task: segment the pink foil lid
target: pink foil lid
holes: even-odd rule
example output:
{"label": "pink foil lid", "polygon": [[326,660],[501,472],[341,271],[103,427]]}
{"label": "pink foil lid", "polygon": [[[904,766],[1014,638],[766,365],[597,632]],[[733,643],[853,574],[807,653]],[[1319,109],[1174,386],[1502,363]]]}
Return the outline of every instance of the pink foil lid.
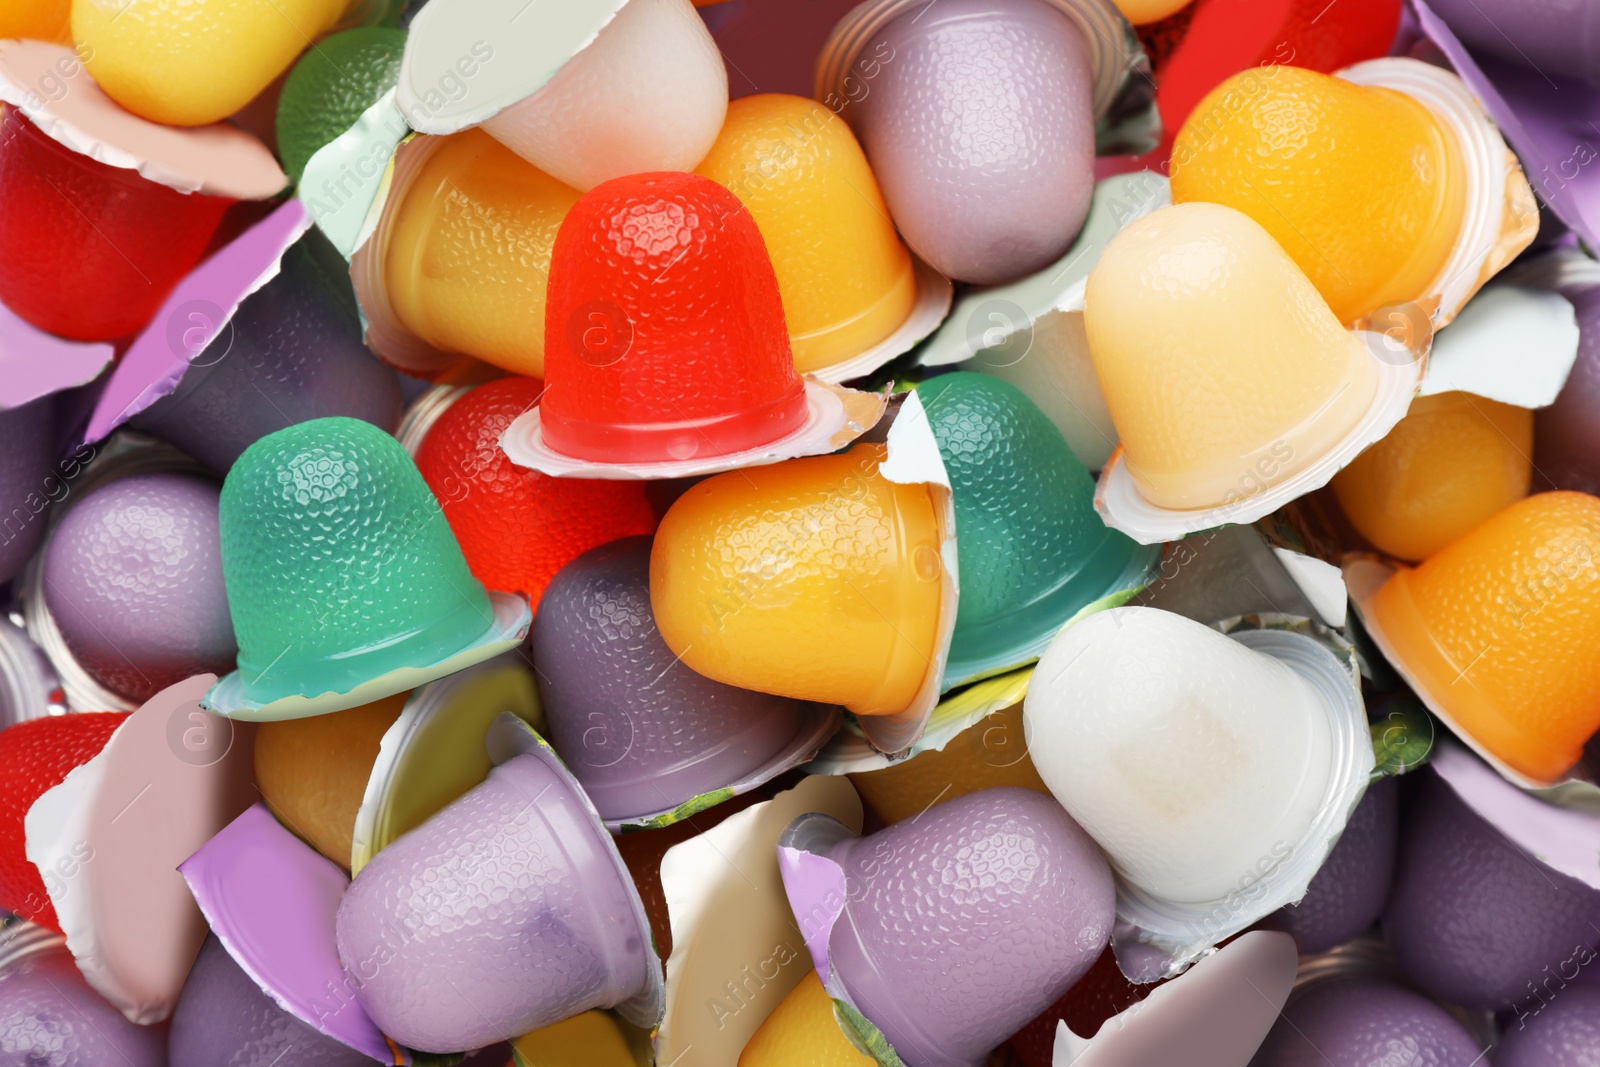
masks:
{"label": "pink foil lid", "polygon": [[19,407],[41,397],[90,382],[112,361],[115,350],[111,344],[74,342],[55,337],[31,325],[0,304],[0,409]]}

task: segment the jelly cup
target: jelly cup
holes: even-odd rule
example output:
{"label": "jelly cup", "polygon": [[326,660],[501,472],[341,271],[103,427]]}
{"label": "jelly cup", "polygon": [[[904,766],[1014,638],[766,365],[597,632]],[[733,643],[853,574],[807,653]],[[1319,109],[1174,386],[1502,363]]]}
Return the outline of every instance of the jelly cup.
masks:
{"label": "jelly cup", "polygon": [[[279,192],[287,181],[263,144],[231,126],[181,131],[160,127],[124,112],[94,85],[71,50],[44,42],[12,41],[0,48],[0,96],[7,104],[0,130],[0,261],[0,299],[21,318],[47,332],[78,341],[108,341],[130,336],[148,323],[172,288],[199,262],[229,206],[241,199],[265,199]],[[43,95],[35,87],[54,85],[59,90]]]}
{"label": "jelly cup", "polygon": [[70,42],[70,0],[22,0],[10,6],[0,20],[0,39],[24,38],[64,43]]}
{"label": "jelly cup", "polygon": [[348,418],[322,418],[277,431],[251,445],[229,472],[222,491],[221,522],[223,570],[239,648],[240,669],[221,681],[204,700],[208,709],[234,717],[267,720],[338,711],[412,688],[508,650],[523,638],[529,621],[527,602],[511,594],[488,594],[471,575],[437,502],[399,442],[371,424]]}
{"label": "jelly cup", "polygon": [[1540,487],[1600,493],[1600,265],[1576,251],[1558,254],[1530,265],[1529,284],[1545,283],[1573,302],[1581,335],[1577,359],[1556,402],[1535,412],[1533,464]]}
{"label": "jelly cup", "polygon": [[[1173,146],[1172,190],[1175,203],[1208,201],[1236,208],[1260,223],[1308,276],[1341,323],[1356,324],[1384,307],[1414,304],[1445,326],[1480,286],[1531,243],[1539,224],[1527,181],[1492,123],[1457,76],[1417,60],[1393,58],[1357,64],[1334,77],[1286,65],[1236,76],[1218,87],[1198,107]],[[1235,110],[1222,102],[1243,100]]]}
{"label": "jelly cup", "polygon": [[840,724],[839,710],[735,687],[698,675],[672,653],[657,630],[650,603],[650,539],[634,536],[592,549],[565,566],[548,587],[532,629],[532,649],[550,738],[610,829],[670,824],[754,787],[811,758]]}
{"label": "jelly cup", "polygon": [[596,1067],[638,1067],[639,1059],[618,1022],[610,1013],[592,1010],[518,1037],[512,1043],[514,1061],[510,1064],[495,1063],[484,1067],[576,1067],[581,1064]]}
{"label": "jelly cup", "polygon": [[1563,989],[1560,996],[1530,1012],[1518,1012],[1518,1026],[1508,1026],[1495,1057],[1496,1067],[1544,1067],[1565,1062],[1579,1064],[1600,1054],[1600,1035],[1594,1021],[1600,1017],[1600,988],[1589,985]]}
{"label": "jelly cup", "polygon": [[833,1067],[873,1067],[878,1061],[856,1048],[843,1033],[836,1021],[834,1001],[822,985],[816,971],[812,969],[765,1020],[739,1056],[738,1067],[790,1067],[798,1061],[801,1048],[812,1057],[811,1062]]}
{"label": "jelly cup", "polygon": [[357,977],[356,995],[385,1033],[409,1047],[438,1052],[483,1046],[506,1033],[524,1033],[595,1007],[617,1007],[631,1022],[652,1028],[659,1017],[662,975],[641,901],[620,855],[580,787],[548,747],[522,723],[502,716],[490,748],[502,759],[484,782],[375,856],[351,885],[338,910],[337,940],[348,973]]}
{"label": "jelly cup", "polygon": [[1431,0],[1430,6],[1468,47],[1539,72],[1585,80],[1600,89],[1600,17],[1591,6],[1555,0],[1520,0],[1495,6],[1492,16],[1468,0]]}
{"label": "jelly cup", "polygon": [[1116,7],[1101,0],[957,0],[929,13],[913,0],[867,0],[839,21],[818,59],[815,96],[848,120],[860,136],[894,220],[914,252],[948,277],[990,285],[1030,273],[1060,256],[1081,228],[1089,206],[1097,131],[1114,141],[1110,127],[1122,119],[1141,151],[1144,147],[1139,117],[1148,101],[1144,54]]}
{"label": "jelly cup", "polygon": [[135,1067],[162,1067],[166,1062],[164,1035],[159,1028],[134,1026],[87,985],[59,935],[9,916],[0,935],[0,1030],[7,1038],[0,1060],[4,1067],[22,1067],[46,1061],[65,1067],[90,1067],[107,1062]]}
{"label": "jelly cup", "polygon": [[49,491],[57,480],[54,476],[55,405],[46,397],[0,412],[0,514],[4,514],[3,535],[0,539],[0,578],[9,581],[21,572],[42,542],[46,527],[40,490]]}
{"label": "jelly cup", "polygon": [[945,675],[946,688],[1035,660],[1063,624],[1096,605],[1128,596],[1148,582],[1162,550],[1139,545],[1122,533],[1107,528],[1094,509],[1094,481],[1055,428],[1018,388],[989,376],[960,372],[931,378],[917,388],[952,485],[960,572],[965,578]]}
{"label": "jelly cup", "polygon": [[528,596],[535,611],[549,582],[561,568],[583,553],[618,538],[654,533],[656,518],[643,484],[554,478],[513,464],[500,448],[500,439],[512,421],[536,405],[543,393],[543,383],[531,378],[506,378],[481,385],[452,398],[425,430],[414,453],[421,473],[441,505],[473,574],[491,588],[518,591]]}
{"label": "jelly cup", "polygon": [[980,1065],[994,1048],[1067,990],[1094,963],[1112,932],[1114,891],[1106,860],[1086,833],[1052,800],[1028,789],[998,788],[971,793],[863,838],[827,815],[806,815],[790,824],[779,843],[780,867],[791,906],[827,992],[849,1007],[840,1015],[880,1060],[895,1053],[905,1062],[934,1065]]}
{"label": "jelly cup", "polygon": [[945,278],[913,260],[893,227],[875,178],[848,124],[816,101],[780,94],[761,94],[732,102],[719,139],[697,170],[732,191],[753,215],[774,266],[797,369],[835,382],[863,376],[911,348],[936,327],[949,307],[951,289]]}
{"label": "jelly cup", "polygon": [[230,3],[219,0],[201,0],[197,3],[159,2],[122,7],[93,0],[73,0],[72,34],[92,76],[122,107],[149,120],[171,126],[199,126],[219,121],[242,109],[289,67],[309,43],[333,27],[351,4],[346,0],[297,0]]}
{"label": "jelly cup", "polygon": [[1347,518],[1361,535],[1388,555],[1410,562],[1424,559],[1506,507],[1526,496],[1532,480],[1531,456],[1534,448],[1534,414],[1528,410],[1459,391],[1417,397],[1407,414],[1384,439],[1365,452],[1332,479],[1332,487]]}
{"label": "jelly cup", "polygon": [[802,380],[795,369],[776,278],[755,220],[732,193],[708,178],[682,173],[638,174],[606,183],[585,194],[562,222],[552,258],[545,319],[545,398],[507,432],[505,448],[514,461],[551,474],[670,477],[835,450],[871,427],[880,401],[863,394]]}
{"label": "jelly cup", "polygon": [[1422,700],[1458,735],[1505,775],[1529,788],[1555,784],[1578,761],[1584,744],[1600,727],[1600,703],[1595,699],[1596,670],[1585,650],[1600,636],[1589,604],[1600,579],[1593,559],[1600,534],[1600,499],[1580,493],[1558,492],[1530,496],[1483,522],[1414,569],[1391,571],[1372,560],[1347,560],[1346,579],[1370,636]]}
{"label": "jelly cup", "polygon": [[710,149],[724,118],[728,96],[727,73],[709,31],[688,0],[605,0],[596,4],[529,8],[512,0],[445,0],[419,12],[411,26],[396,99],[411,128],[428,134],[453,133],[475,124],[545,172],[582,191],[629,173],[693,169]]}
{"label": "jelly cup", "polygon": [[1118,937],[1118,956],[1128,973],[1133,954],[1154,949],[1169,958],[1168,974],[1225,938],[1303,896],[1365,790],[1374,759],[1365,714],[1351,669],[1310,636],[1283,630],[1220,632],[1172,613],[1131,606],[1097,613],[1063,630],[1042,657],[1024,707],[1031,757],[1055,796],[1108,853],[1119,881],[1118,916],[1137,929]]}
{"label": "jelly cup", "polygon": [[1117,7],[1126,18],[1134,25],[1141,26],[1158,22],[1173,15],[1188,5],[1192,0],[1118,0]]}

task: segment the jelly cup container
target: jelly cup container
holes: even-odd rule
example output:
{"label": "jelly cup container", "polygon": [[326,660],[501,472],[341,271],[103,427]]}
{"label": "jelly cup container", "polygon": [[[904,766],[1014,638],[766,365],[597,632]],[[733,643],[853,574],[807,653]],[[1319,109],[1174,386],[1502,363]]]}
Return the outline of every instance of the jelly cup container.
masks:
{"label": "jelly cup container", "polygon": [[531,615],[526,600],[511,593],[488,593],[470,572],[439,505],[397,440],[365,421],[325,417],[277,431],[251,445],[231,469],[223,487],[221,517],[223,568],[239,646],[239,669],[219,682],[204,700],[209,711],[255,721],[293,718],[355,707],[435,680],[512,648],[525,636]]}
{"label": "jelly cup container", "polygon": [[[1108,525],[1148,544],[1227,524],[1252,522],[1322,485],[1403,418],[1423,376],[1431,332],[1426,316],[1412,309],[1387,309],[1364,330],[1345,330],[1306,277],[1265,229],[1242,213],[1220,204],[1190,203],[1164,208],[1131,223],[1112,239],[1086,282],[1084,321],[1094,366],[1121,442],[1097,482],[1096,506]],[[1202,259],[1170,255],[1178,244],[1205,250]]]}
{"label": "jelly cup container", "polygon": [[1470,530],[1414,568],[1397,567],[1375,557],[1352,553],[1344,562],[1346,582],[1367,633],[1424,704],[1460,738],[1514,784],[1558,797],[1595,794],[1591,773],[1580,765],[1584,746],[1600,726],[1600,708],[1593,699],[1592,666],[1577,650],[1586,644],[1590,616],[1582,609],[1595,584],[1591,549],[1600,533],[1600,498],[1560,490],[1527,497]]}
{"label": "jelly cup container", "polygon": [[[127,337],[144,328],[177,283],[199,262],[227,210],[234,202],[270,199],[288,182],[267,148],[245,132],[223,125],[187,130],[159,126],[122,110],[95,85],[71,48],[34,41],[11,41],[0,48],[0,99],[6,102],[4,152],[0,156],[0,246],[10,267],[0,273],[0,298],[13,313],[42,330],[74,341],[109,341]],[[62,187],[77,190],[71,202],[59,195]],[[45,96],[35,88],[53,85],[62,90]]]}
{"label": "jelly cup container", "polygon": [[1063,629],[1039,663],[1024,709],[1031,757],[1051,791],[1106,851],[1117,875],[1119,924],[1114,943],[1122,970],[1136,981],[1170,976],[1226,938],[1303,896],[1366,788],[1376,762],[1352,660],[1342,659],[1311,635],[1286,629],[1237,629],[1227,634],[1180,616],[1150,608],[1115,608]]}
{"label": "jelly cup container", "polygon": [[690,174],[652,172],[609,181],[584,194],[561,224],[552,257],[546,306],[545,398],[508,428],[502,445],[514,462],[556,476],[599,478],[669,478],[711,473],[837,450],[871,428],[882,414],[883,397],[801,378],[795,367],[776,275],[756,221],[733,193],[706,177]]}
{"label": "jelly cup container", "polygon": [[25,721],[65,712],[65,698],[50,661],[21,628],[7,619],[0,621],[0,729]]}
{"label": "jelly cup container", "polygon": [[668,825],[750,790],[812,757],[841,724],[840,709],[733,687],[698,675],[672,653],[657,630],[650,602],[650,539],[632,536],[588,551],[563,568],[548,587],[534,622],[531,640],[550,740],[613,832]]}
{"label": "jelly cup container", "polygon": [[513,0],[451,0],[420,11],[411,24],[396,100],[409,125],[420,132],[443,135],[477,125],[536,166],[581,191],[622,175],[649,171],[692,170],[710,149],[722,125],[728,98],[727,74],[716,45],[689,0],[604,0],[598,4],[528,7]]}
{"label": "jelly cup container", "polygon": [[[498,765],[486,780],[374,857],[352,884],[338,910],[338,949],[360,1002],[391,1037],[424,1051],[443,1052],[490,1043],[506,1033],[526,1032],[595,1007],[615,1007],[633,1023],[652,1029],[660,1019],[663,976],[646,913],[629,871],[590,802],[550,748],[519,719],[503,715],[490,733],[489,748]],[[477,858],[464,866],[458,859],[465,844]],[[529,866],[543,875],[529,883]]]}
{"label": "jelly cup container", "polygon": [[754,216],[774,266],[797,369],[822,381],[837,383],[865,376],[916,346],[942,323],[950,307],[953,286],[942,275],[911,255],[896,232],[871,169],[848,124],[815,100],[768,92],[732,102],[719,139],[697,171],[731,190]]}
{"label": "jelly cup container", "polygon": [[249,774],[254,727],[212,718],[197,705],[215,675],[198,675],[161,691],[126,719],[99,753],[34,802],[25,819],[27,858],[41,870],[55,873],[45,884],[70,949],[87,981],[131,1021],[145,1026],[166,1020],[175,1006],[189,970],[205,936],[206,924],[176,867],[248,807],[255,797]]}

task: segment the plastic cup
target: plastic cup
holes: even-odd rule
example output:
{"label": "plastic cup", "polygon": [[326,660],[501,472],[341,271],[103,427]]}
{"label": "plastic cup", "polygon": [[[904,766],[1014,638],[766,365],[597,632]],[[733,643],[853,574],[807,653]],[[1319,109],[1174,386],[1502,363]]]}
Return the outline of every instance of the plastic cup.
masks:
{"label": "plastic cup", "polygon": [[1313,1062],[1333,1067],[1366,1067],[1396,1056],[1441,1067],[1468,1067],[1483,1062],[1483,1052],[1466,1029],[1441,1006],[1396,982],[1354,975],[1326,978],[1303,985],[1291,994],[1280,1018],[1251,1062],[1254,1067],[1296,1067]]}
{"label": "plastic cup", "polygon": [[585,195],[563,221],[552,260],[546,314],[546,395],[541,407],[545,439],[554,450],[577,458],[616,463],[645,463],[735,453],[777,441],[804,426],[807,415],[806,393],[795,369],[776,278],[755,221],[732,193],[709,179],[687,173],[640,174],[603,184]]}
{"label": "plastic cup", "polygon": [[28,38],[70,44],[70,0],[16,0],[0,18],[0,39],[15,38]]}
{"label": "plastic cup", "polygon": [[132,425],[162,438],[224,475],[248,446],[270,433],[312,419],[335,416],[361,419],[390,432],[399,422],[401,399],[398,378],[367,351],[344,271],[327,263],[338,256],[318,233],[309,234],[284,254],[279,275],[246,299],[217,339],[194,356],[175,390],[130,420]]}
{"label": "plastic cup", "polygon": [[561,570],[544,596],[532,633],[532,648],[550,740],[607,822],[640,820],[737,785],[742,792],[813,755],[837,723],[837,714],[795,700],[733,687],[696,674],[670,651],[657,630],[650,603],[650,539],[633,536],[586,552]]}
{"label": "plastic cup", "polygon": [[797,369],[803,373],[819,371],[862,353],[892,335],[913,311],[918,288],[910,255],[896,233],[871,168],[847,123],[815,101],[781,94],[761,94],[732,102],[719,138],[697,170],[732,191],[753,215],[774,266]]}
{"label": "plastic cup", "polygon": [[813,1060],[834,1067],[872,1067],[877,1061],[856,1049],[843,1034],[835,1020],[833,1000],[824,988],[816,970],[808,972],[762,1023],[740,1054],[737,1067],[795,1067],[801,1055],[809,1053]]}
{"label": "plastic cup", "polygon": [[1579,353],[1567,381],[1554,403],[1534,414],[1534,466],[1542,486],[1600,494],[1600,285],[1584,291],[1566,293],[1575,305],[1580,331]]}
{"label": "plastic cup", "polygon": [[1346,515],[1361,535],[1388,555],[1408,561],[1423,560],[1528,493],[1532,478],[1530,459],[1534,445],[1534,417],[1531,411],[1465,393],[1449,392],[1416,398],[1405,417],[1388,435],[1336,475],[1331,484]]}
{"label": "plastic cup", "polygon": [[689,0],[629,0],[594,41],[563,66],[541,90],[482,122],[484,130],[540,169],[582,191],[628,174],[694,169],[715,141],[724,117],[728,96],[727,74],[714,41]]}
{"label": "plastic cup", "polygon": [[199,673],[225,673],[233,667],[236,647],[226,591],[219,528],[219,490],[213,482],[181,473],[132,474],[92,490],[68,511],[52,533],[43,561],[43,599],[73,658],[98,683],[137,706],[168,686]]}
{"label": "plastic cup", "polygon": [[1575,492],[1537,494],[1506,508],[1413,569],[1401,569],[1385,582],[1367,611],[1386,639],[1390,653],[1427,697],[1472,744],[1529,779],[1553,783],[1578,761],[1584,743],[1600,728],[1600,666],[1588,652],[1600,638],[1600,617],[1590,609],[1600,585],[1600,499]]}
{"label": "plastic cup", "polygon": [[207,937],[193,966],[173,1016],[167,1043],[168,1067],[271,1067],[279,1059],[287,1060],[292,1052],[293,1063],[306,1067],[366,1067],[373,1062],[368,1056],[315,1030],[284,1010],[236,963],[214,934]]}
{"label": "plastic cup", "polygon": [[131,336],[151,320],[173,288],[200,260],[232,199],[200,193],[183,193],[140,176],[136,171],[112,166],[74,152],[44,134],[16,108],[7,106],[0,127],[0,301],[25,321],[57,336],[80,341],[107,341]]}
{"label": "plastic cup", "polygon": [[1311,280],[1341,323],[1351,323],[1385,306],[1420,301],[1445,268],[1462,229],[1466,210],[1466,166],[1454,134],[1422,103],[1397,90],[1361,85],[1299,67],[1273,66],[1232,76],[1199,103],[1173,146],[1172,193],[1175,203],[1203,201],[1235,207],[1263,226]]}
{"label": "plastic cup", "polygon": [[1542,864],[1469,809],[1448,785],[1429,772],[1409,801],[1401,832],[1394,887],[1382,922],[1390,945],[1411,979],[1427,994],[1472,1010],[1495,1010],[1556,995],[1564,978],[1594,959],[1600,921],[1600,893]]}
{"label": "plastic cup", "polygon": [[885,445],[860,445],[843,454],[795,460],[718,475],[693,486],[671,506],[657,533],[651,561],[651,601],[662,638],[691,670],[725,684],[844,707],[858,715],[892,715],[907,710],[936,666],[942,571],[936,504],[927,486],[892,483],[878,470],[886,455]]}
{"label": "plastic cup", "polygon": [[54,460],[55,422],[53,401],[46,397],[0,413],[0,580],[9,581],[20,573],[43,539],[47,524],[46,501],[52,492],[59,494],[66,483],[51,476]]}
{"label": "plastic cup", "polygon": [[1600,15],[1589,5],[1568,0],[1503,0],[1487,11],[1468,0],[1431,0],[1430,7],[1468,47],[1534,70],[1543,75],[1560,75],[1585,80],[1600,88]]}
{"label": "plastic cup", "polygon": [[1570,1064],[1581,1066],[1585,1060],[1594,1061],[1600,1054],[1600,989],[1590,985],[1563,989],[1558,997],[1518,1011],[1515,1025],[1508,1025],[1495,1056],[1496,1067],[1547,1067]]}
{"label": "plastic cup", "polygon": [[622,537],[653,533],[657,522],[643,482],[559,479],[513,464],[500,448],[500,439],[512,421],[539,402],[543,383],[527,378],[507,378],[481,385],[452,402],[427,433],[416,453],[418,467],[440,504],[473,573],[489,588],[524,593],[536,610],[548,583],[562,567],[586,551]]}
{"label": "plastic cup", "polygon": [[1148,502],[1169,509],[1195,509],[1241,502],[1299,472],[1336,446],[1363,418],[1377,389],[1377,372],[1362,342],[1343,328],[1305,276],[1266,230],[1238,211],[1220,205],[1191,203],[1161,209],[1129,225],[1110,242],[1087,282],[1085,323],[1095,367],[1134,483]]}

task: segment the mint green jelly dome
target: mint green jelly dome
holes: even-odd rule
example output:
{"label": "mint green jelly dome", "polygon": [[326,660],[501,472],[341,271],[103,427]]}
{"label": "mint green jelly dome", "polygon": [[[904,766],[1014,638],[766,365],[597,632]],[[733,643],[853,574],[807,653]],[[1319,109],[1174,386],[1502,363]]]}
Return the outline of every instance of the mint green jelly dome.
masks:
{"label": "mint green jelly dome", "polygon": [[367,422],[342,417],[311,420],[262,437],[245,451],[228,472],[221,495],[220,522],[224,579],[239,647],[238,665],[246,697],[261,704],[294,694],[343,693],[400,667],[430,667],[480,640],[494,620],[485,588],[472,576],[440,508],[410,457],[393,437]]}
{"label": "mint green jelly dome", "polygon": [[987,375],[960,372],[933,377],[917,387],[951,482],[956,521],[960,598],[946,676],[957,681],[975,672],[1019,665],[1038,654],[1016,655],[1047,638],[1082,609],[1112,592],[1143,550],[1132,539],[1105,526],[1093,508],[1094,480],[1049,419],[1016,387]]}

